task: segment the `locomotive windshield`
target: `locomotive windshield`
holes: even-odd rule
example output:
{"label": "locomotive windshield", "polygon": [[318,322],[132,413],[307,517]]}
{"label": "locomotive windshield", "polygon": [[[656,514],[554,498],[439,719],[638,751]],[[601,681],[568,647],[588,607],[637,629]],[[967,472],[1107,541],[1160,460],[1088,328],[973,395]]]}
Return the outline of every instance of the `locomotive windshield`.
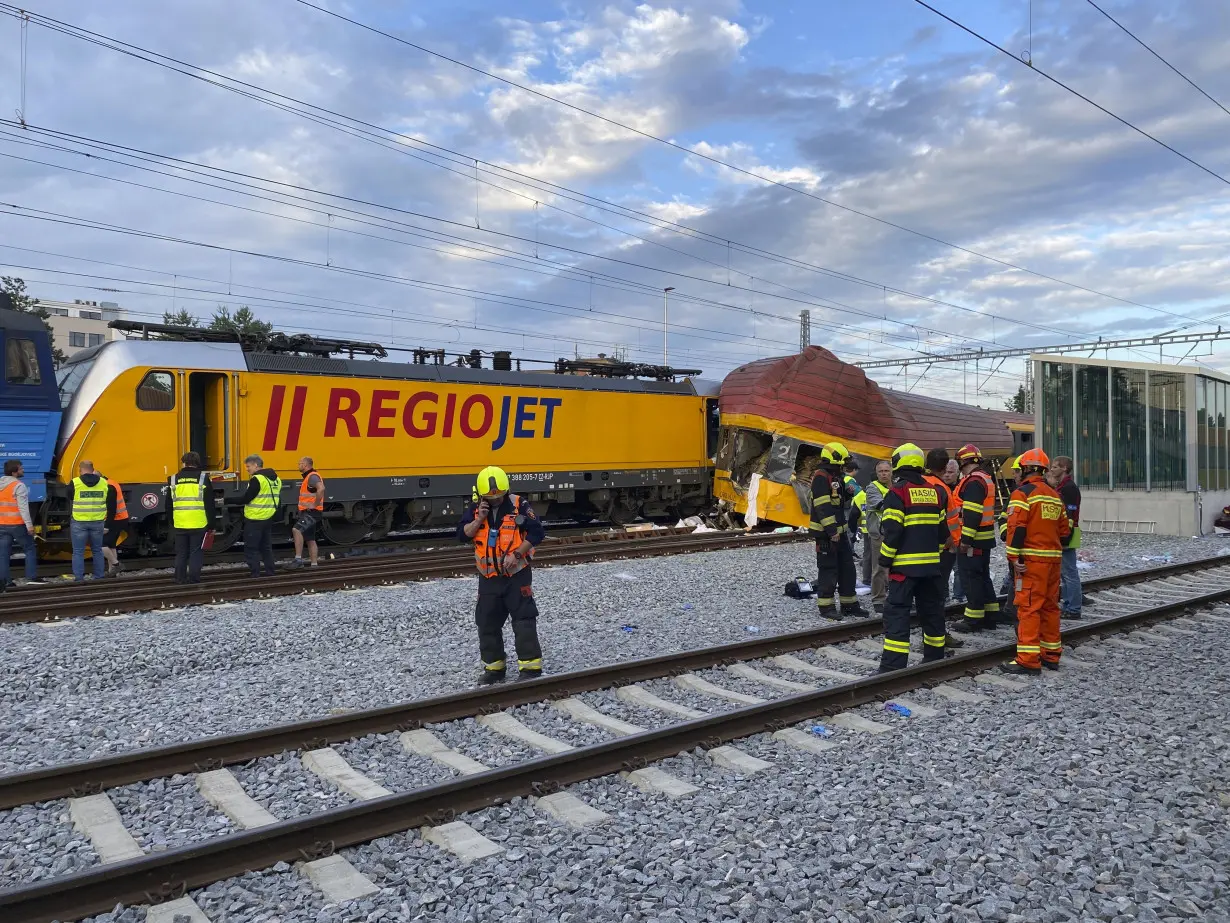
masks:
{"label": "locomotive windshield", "polygon": [[75,362],[71,362],[59,368],[56,373],[61,405],[62,408],[67,408],[72,398],[85,378],[95,361],[94,357]]}

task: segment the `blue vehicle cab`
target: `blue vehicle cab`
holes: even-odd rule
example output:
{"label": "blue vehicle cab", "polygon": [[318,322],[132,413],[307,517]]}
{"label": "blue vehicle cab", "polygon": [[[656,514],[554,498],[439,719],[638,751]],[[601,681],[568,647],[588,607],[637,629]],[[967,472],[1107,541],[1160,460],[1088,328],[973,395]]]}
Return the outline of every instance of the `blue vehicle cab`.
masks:
{"label": "blue vehicle cab", "polygon": [[51,348],[51,338],[42,320],[37,316],[9,309],[10,301],[6,294],[0,293],[0,462],[18,458],[24,465],[31,504],[42,504],[46,497],[46,476],[51,469],[62,412]]}

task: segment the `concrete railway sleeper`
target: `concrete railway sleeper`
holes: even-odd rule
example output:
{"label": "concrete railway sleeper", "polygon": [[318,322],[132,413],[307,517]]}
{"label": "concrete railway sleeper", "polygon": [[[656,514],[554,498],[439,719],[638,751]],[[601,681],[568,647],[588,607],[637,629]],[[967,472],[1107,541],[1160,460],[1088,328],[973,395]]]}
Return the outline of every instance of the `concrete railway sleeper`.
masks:
{"label": "concrete railway sleeper", "polygon": [[[509,708],[726,665],[770,659],[796,667],[799,662],[792,654],[813,648],[830,661],[827,668],[811,667],[836,679],[878,655],[878,645],[870,641],[883,631],[879,617],[837,623],[799,632],[765,636],[717,646],[604,665],[585,670],[545,676],[537,681],[479,688],[364,711],[299,722],[23,772],[0,775],[0,810],[52,799],[102,792],[114,787],[182,773],[237,764],[285,751],[308,750],[369,735],[411,730],[429,724],[453,721]],[[1230,563],[1211,568],[1209,560],[1154,568],[1085,582],[1085,592],[1098,595],[1090,604],[1098,609],[1100,598],[1122,587],[1141,583],[1151,588],[1172,580],[1194,580],[1187,597],[1216,591],[1230,584]],[[951,620],[961,617],[965,606],[952,603],[946,613]],[[1101,608],[1126,606],[1118,597],[1108,597]],[[862,648],[857,655],[837,648],[848,641]]]}
{"label": "concrete railway sleeper", "polygon": [[[893,697],[924,686],[957,701],[974,696],[948,684],[1009,659],[1013,643],[985,644],[990,638],[978,637],[974,649],[943,661],[883,675],[860,676],[847,673],[874,648],[865,638],[850,645],[857,653],[842,652],[841,671],[767,648],[713,661],[729,665],[727,676],[758,684],[767,702],[694,676],[686,662],[674,671],[677,686],[709,697],[704,704],[720,708],[718,695],[749,704],[716,715],[664,701],[632,684],[617,690],[619,698],[640,708],[687,719],[655,730],[643,728],[568,697],[554,706],[575,721],[600,727],[617,739],[592,745],[574,746],[528,729],[503,709],[531,700],[517,697],[495,703],[520,689],[498,690],[479,719],[491,732],[512,737],[548,755],[495,769],[452,749],[416,722],[402,722],[402,748],[447,766],[461,778],[395,795],[355,771],[321,738],[299,744],[312,746],[300,758],[306,766],[360,803],[297,820],[280,822],[246,797],[227,772],[199,764],[198,788],[244,832],[152,855],[141,855],[105,795],[79,793],[71,804],[75,822],[90,829],[104,867],[0,894],[0,917],[7,921],[73,920],[124,903],[155,903],[150,919],[171,919],[171,911],[206,920],[186,896],[188,890],[282,861],[306,861],[303,871],[316,887],[342,901],[376,888],[336,853],[339,848],[422,827],[424,839],[471,860],[500,850],[456,817],[522,796],[537,798],[540,809],[577,828],[608,819],[562,789],[565,785],[622,771],[630,783],[674,797],[686,796],[688,787],[650,764],[686,750],[701,747],[714,763],[747,776],[771,765],[730,745],[731,741],[768,731],[788,746],[816,754],[834,745],[790,725],[818,717],[856,733],[877,733],[888,728],[849,711],[864,703],[897,701],[922,718],[936,710]],[[1063,632],[1067,646],[1113,635],[1112,643],[1133,646],[1122,634],[1230,599],[1230,566],[1210,569],[1193,583],[1222,585],[1131,613],[1082,623]],[[1022,683],[992,674],[978,677],[990,692],[1022,688]],[[571,688],[563,681],[586,673],[562,675],[557,688],[531,687],[558,695],[593,688],[592,677]],[[1093,659],[1068,657],[1068,669],[1094,668]],[[764,671],[737,661],[768,657]],[[835,685],[815,689],[816,678],[838,679]],[[858,636],[853,624],[840,626],[849,641]],[[1154,644],[1165,636],[1143,634]],[[861,662],[869,669],[876,665],[869,657]]]}
{"label": "concrete railway sleeper", "polygon": [[[533,683],[480,688],[363,711],[56,766],[0,776],[0,809],[51,799],[99,792],[118,786],[211,767],[231,765],[289,750],[306,750],[336,742],[470,717],[488,712],[730,664],[739,664],[769,658],[794,670],[800,661],[792,653],[815,648],[831,669],[809,668],[837,679],[876,656],[879,646],[871,640],[882,631],[878,617],[825,625],[814,629],[758,638],[543,677]],[[1230,581],[1230,563],[1211,569],[1209,560],[1142,570],[1085,582],[1093,607],[1142,606],[1141,600],[1127,601],[1118,593],[1122,588],[1141,584],[1146,592],[1154,587],[1175,591],[1174,583],[1189,583],[1187,597],[1217,590]],[[959,618],[964,607],[957,603],[948,607],[948,618]],[[856,641],[857,655],[840,649],[838,645]]]}

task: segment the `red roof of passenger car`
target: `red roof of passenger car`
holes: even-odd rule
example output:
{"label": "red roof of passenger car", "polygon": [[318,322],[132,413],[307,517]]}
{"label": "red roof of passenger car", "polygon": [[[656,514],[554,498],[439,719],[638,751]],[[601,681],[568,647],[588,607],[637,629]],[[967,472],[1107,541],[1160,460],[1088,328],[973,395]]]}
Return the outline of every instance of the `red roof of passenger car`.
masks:
{"label": "red roof of passenger car", "polygon": [[821,431],[836,437],[892,447],[910,441],[923,448],[944,447],[953,449],[969,442],[988,448],[1013,445],[1006,423],[1032,424],[1032,416],[999,411],[989,411],[964,404],[890,390],[869,379],[860,368],[843,362],[825,348],[810,346],[798,355],[759,360],[734,369],[723,382],[719,402],[721,413],[751,414]]}

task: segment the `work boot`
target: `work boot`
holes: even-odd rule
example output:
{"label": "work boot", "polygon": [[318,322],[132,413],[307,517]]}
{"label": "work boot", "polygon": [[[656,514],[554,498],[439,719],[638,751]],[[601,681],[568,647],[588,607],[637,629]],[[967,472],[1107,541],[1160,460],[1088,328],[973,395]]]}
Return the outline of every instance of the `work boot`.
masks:
{"label": "work boot", "polygon": [[1014,675],[1040,676],[1041,672],[1041,668],[1032,668],[1021,664],[1014,660],[1004,664],[1001,664],[999,668],[1002,672]]}
{"label": "work boot", "polygon": [[834,606],[818,606],[818,613],[821,617],[839,621],[843,618],[843,614]]}
{"label": "work boot", "polygon": [[1044,668],[1051,671],[1057,671],[1060,669],[1060,665],[1058,661],[1052,661],[1043,659],[1041,663]]}
{"label": "work boot", "polygon": [[542,669],[520,669],[518,675],[517,682],[539,679],[542,677],[543,673]]}
{"label": "work boot", "polygon": [[965,646],[966,642],[955,637],[950,633],[945,636],[945,649],[958,649]]}
{"label": "work boot", "polygon": [[479,680],[480,685],[491,685],[505,682],[506,678],[506,670],[488,670],[484,668],[481,672]]}
{"label": "work boot", "polygon": [[1074,612],[1063,610],[1061,610],[1060,614],[1061,620],[1080,620],[1083,615],[1079,612]]}
{"label": "work boot", "polygon": [[857,603],[847,607],[843,606],[841,610],[842,617],[861,618],[866,618],[869,614],[867,610],[860,604]]}
{"label": "work boot", "polygon": [[981,632],[984,628],[982,621],[968,618],[962,618],[953,626],[952,630],[961,633],[974,633]]}

